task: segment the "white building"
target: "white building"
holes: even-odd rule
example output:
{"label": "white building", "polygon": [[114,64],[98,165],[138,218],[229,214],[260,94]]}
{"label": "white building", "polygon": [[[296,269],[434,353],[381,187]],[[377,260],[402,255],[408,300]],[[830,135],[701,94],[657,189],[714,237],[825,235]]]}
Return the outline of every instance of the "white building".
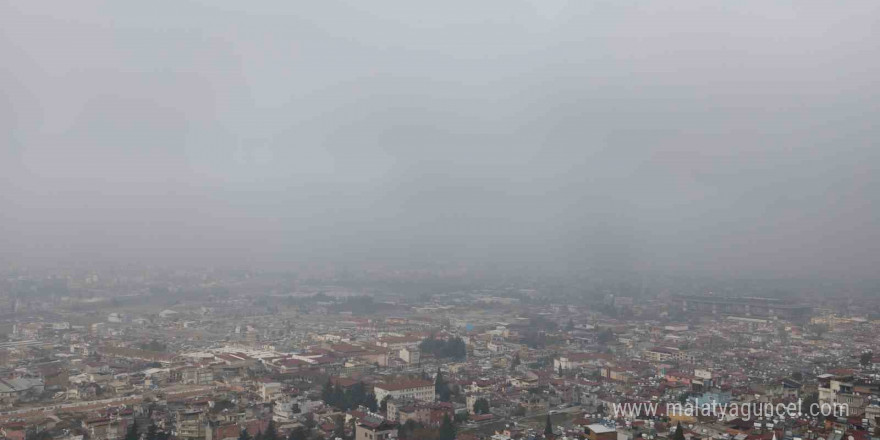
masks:
{"label": "white building", "polygon": [[269,401],[278,400],[282,395],[282,388],[280,383],[276,382],[264,382],[260,384],[260,395],[264,401]]}
{"label": "white building", "polygon": [[424,380],[409,380],[397,382],[374,385],[374,392],[379,403],[387,397],[390,397],[396,400],[408,400],[435,401],[435,388],[433,382]]}
{"label": "white building", "polygon": [[402,360],[408,364],[418,364],[420,359],[420,350],[417,348],[404,348],[400,350],[399,355]]}

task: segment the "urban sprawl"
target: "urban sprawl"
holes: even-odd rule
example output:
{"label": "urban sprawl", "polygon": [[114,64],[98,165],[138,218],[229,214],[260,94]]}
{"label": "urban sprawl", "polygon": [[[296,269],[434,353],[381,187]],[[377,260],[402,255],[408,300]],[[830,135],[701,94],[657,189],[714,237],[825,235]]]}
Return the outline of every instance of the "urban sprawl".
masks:
{"label": "urban sprawl", "polygon": [[359,277],[328,271],[291,275],[244,271],[190,270],[39,273],[9,268],[0,282],[0,440],[345,440],[560,439],[621,440],[870,440],[880,438],[880,305],[869,297],[815,300],[795,295],[720,294],[704,289],[620,289],[611,284],[582,292],[535,281],[449,283],[457,274],[389,273]]}

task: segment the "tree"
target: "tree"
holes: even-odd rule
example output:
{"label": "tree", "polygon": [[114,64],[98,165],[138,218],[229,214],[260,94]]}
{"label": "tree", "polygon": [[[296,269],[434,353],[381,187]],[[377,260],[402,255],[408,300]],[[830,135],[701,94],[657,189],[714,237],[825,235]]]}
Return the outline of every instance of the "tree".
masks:
{"label": "tree", "polygon": [[323,386],[321,394],[321,397],[324,402],[328,404],[331,398],[334,386],[331,377],[328,377],[327,382]]}
{"label": "tree", "polygon": [[263,440],[278,440],[278,436],[277,429],[275,424],[274,419],[270,419],[265,432],[263,434]]}
{"label": "tree", "polygon": [[401,424],[398,428],[398,438],[405,440],[415,439],[418,438],[415,434],[417,431],[425,429],[423,424],[416,422],[412,419],[408,419],[405,423]]}
{"label": "tree", "polygon": [[346,410],[357,407],[361,405],[366,406],[367,397],[366,386],[363,381],[358,381],[346,394],[346,399],[345,399],[347,408],[343,408]]}
{"label": "tree", "polygon": [[456,337],[446,340],[438,339],[431,335],[420,343],[419,348],[422,352],[433,354],[437,359],[448,358],[459,360],[466,358],[467,352],[466,345],[461,337]]}
{"label": "tree", "polygon": [[238,440],[252,440],[246,428],[241,430]]}
{"label": "tree", "polygon": [[345,438],[345,421],[343,415],[338,415],[334,417],[335,428],[334,426],[333,436],[340,438]]}
{"label": "tree", "polygon": [[824,333],[826,333],[829,329],[828,324],[818,323],[816,324],[812,324],[808,327],[810,331],[811,331],[816,334],[819,339],[821,339]]}
{"label": "tree", "polygon": [[682,404],[685,404],[690,397],[691,395],[691,393],[686,391],[686,392],[681,393],[678,397],[678,401]]}
{"label": "tree", "polygon": [[33,429],[28,429],[25,436],[25,440],[52,440],[52,436],[46,429],[38,433]]}
{"label": "tree", "polygon": [[454,425],[448,415],[445,415],[442,423],[439,430],[438,439],[441,440],[455,440],[456,436],[456,429]]}
{"label": "tree", "polygon": [[345,403],[345,393],[340,385],[337,383],[332,392],[330,405],[344,409]]}
{"label": "tree", "polygon": [[308,413],[305,418],[304,425],[306,429],[306,432],[307,436],[311,436],[312,433],[314,429],[317,424],[312,413]]}
{"label": "tree", "polygon": [[380,406],[380,408],[383,413],[386,412],[387,412],[387,405],[388,401],[390,398],[390,396],[385,396],[382,400]]}
{"label": "tree", "polygon": [[872,362],[873,354],[871,351],[867,351],[869,352],[862,353],[859,361],[862,366],[867,366],[871,364]]}
{"label": "tree", "polygon": [[378,403],[375,394],[371,393],[368,393],[365,399],[365,403],[364,406],[366,406],[369,410],[373,412],[377,411],[378,407]]}
{"label": "tree", "polygon": [[345,411],[361,406],[365,406],[375,411],[378,405],[375,401],[375,396],[371,393],[367,393],[367,386],[362,382],[358,382],[351,387],[344,390],[338,383],[334,385],[331,379],[328,380],[323,387],[322,392],[322,399],[327,405],[335,407]]}
{"label": "tree", "polygon": [[551,420],[551,418],[549,414],[547,414],[545,423],[544,434],[545,437],[549,438],[553,436],[553,430]]}
{"label": "tree", "polygon": [[157,340],[153,339],[148,343],[143,343],[139,344],[139,348],[146,351],[165,352],[167,349],[167,345],[157,341]]}
{"label": "tree", "polygon": [[436,376],[435,377],[435,393],[439,396],[439,400],[443,402],[450,402],[451,392],[448,384],[445,380],[439,367],[438,367]]}
{"label": "tree", "polygon": [[124,440],[137,440],[139,439],[137,423],[136,418],[129,427],[124,438]]}
{"label": "tree", "polygon": [[519,353],[515,353],[511,362],[510,366],[510,370],[513,371],[521,364]]}
{"label": "tree", "polygon": [[672,440],[685,440],[684,430],[682,426],[680,421],[679,421],[676,427],[676,429],[674,435],[672,436]]}
{"label": "tree", "polygon": [[819,401],[819,395],[817,391],[804,396],[802,406],[804,408],[815,408]]}
{"label": "tree", "polygon": [[472,408],[474,413],[479,415],[486,414],[490,413],[490,406],[488,400],[484,398],[478,398],[474,403]]}
{"label": "tree", "polygon": [[597,340],[600,345],[605,345],[610,342],[614,340],[614,332],[610,329],[603,329],[598,333]]}
{"label": "tree", "polygon": [[287,440],[308,440],[308,435],[307,430],[303,427],[295,427],[291,432]]}
{"label": "tree", "polygon": [[145,440],[158,440],[158,434],[156,425],[153,423],[151,423],[148,428],[146,433]]}

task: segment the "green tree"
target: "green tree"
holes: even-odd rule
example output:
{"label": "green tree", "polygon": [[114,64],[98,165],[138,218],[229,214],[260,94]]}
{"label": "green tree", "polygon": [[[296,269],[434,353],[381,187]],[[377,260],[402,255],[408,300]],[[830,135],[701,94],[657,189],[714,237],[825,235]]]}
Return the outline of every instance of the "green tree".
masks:
{"label": "green tree", "polygon": [[691,393],[686,391],[679,395],[678,398],[679,403],[684,404],[685,404],[691,395]]}
{"label": "green tree", "polygon": [[685,440],[684,429],[682,426],[680,421],[679,421],[676,427],[675,433],[673,434],[672,439],[673,440]]}
{"label": "green tree", "polygon": [[802,404],[802,408],[814,408],[814,405],[818,405],[819,399],[819,395],[817,391],[804,396]]}
{"label": "green tree", "polygon": [[860,356],[860,364],[863,366],[867,366],[871,364],[872,362],[873,357],[873,353],[870,351],[863,353]]}
{"label": "green tree", "polygon": [[604,329],[598,332],[597,340],[600,345],[606,345],[614,340],[614,332],[610,329]]}
{"label": "green tree", "polygon": [[321,395],[322,399],[326,404],[331,405],[331,401],[333,393],[334,387],[331,377],[328,377],[327,381],[323,386]]}
{"label": "green tree", "polygon": [[474,403],[472,408],[474,413],[479,415],[486,414],[490,413],[490,406],[488,400],[484,398],[478,398]]}
{"label": "green tree", "polygon": [[398,438],[404,440],[415,439],[414,434],[416,431],[425,428],[421,423],[416,422],[412,419],[408,419],[405,423],[401,424],[398,428]]}
{"label": "green tree", "polygon": [[124,440],[137,440],[139,439],[137,422],[135,418],[129,427],[124,438]]}
{"label": "green tree", "polygon": [[278,440],[278,434],[276,426],[274,420],[270,419],[265,432],[263,434],[263,440]]}
{"label": "green tree", "polygon": [[818,323],[816,324],[812,324],[808,327],[810,331],[811,331],[816,334],[819,339],[821,339],[825,333],[829,330],[829,326],[826,324],[822,323]]}
{"label": "green tree", "polygon": [[375,394],[371,393],[368,393],[366,397],[364,406],[366,406],[369,410],[373,412],[377,411],[378,407],[378,402],[377,402]]}
{"label": "green tree", "polygon": [[345,394],[341,386],[337,383],[332,392],[330,405],[343,409],[345,405]]}
{"label": "green tree", "polygon": [[158,434],[156,425],[153,423],[151,423],[148,428],[146,433],[145,440],[158,440]]}
{"label": "green tree", "polygon": [[435,377],[435,392],[438,396],[440,401],[445,402],[449,402],[451,395],[451,391],[448,384],[445,379],[439,367],[438,367],[436,376]]}
{"label": "green tree", "polygon": [[317,424],[312,413],[308,413],[305,418],[304,425],[307,431],[307,436],[311,436],[314,429]]}
{"label": "green tree", "polygon": [[549,438],[553,436],[553,431],[551,419],[550,414],[547,414],[545,423],[544,434],[545,437]]}
{"label": "green tree", "polygon": [[354,440],[356,435],[356,422],[354,417],[350,418],[349,423],[348,430],[349,428],[349,434],[347,438],[350,440]]}
{"label": "green tree", "polygon": [[142,350],[150,351],[163,352],[167,350],[167,346],[164,344],[154,339],[147,343],[142,343],[139,345]]}
{"label": "green tree", "polygon": [[307,430],[303,427],[297,427],[293,429],[288,437],[288,440],[308,440],[308,434]]}
{"label": "green tree", "polygon": [[450,358],[457,360],[465,359],[467,354],[466,345],[461,337],[457,337],[451,338],[447,340],[437,339],[433,334],[420,343],[419,347],[422,352],[433,354],[437,359]]}
{"label": "green tree", "polygon": [[439,430],[438,437],[439,440],[455,440],[456,436],[456,428],[451,419],[447,414],[444,418]]}
{"label": "green tree", "polygon": [[333,436],[340,438],[345,438],[345,421],[343,415],[338,415],[334,417],[335,428],[334,426]]}
{"label": "green tree", "polygon": [[52,435],[48,431],[44,430],[38,433],[33,429],[28,429],[25,436],[25,440],[52,440]]}
{"label": "green tree", "polygon": [[246,428],[241,430],[238,440],[252,440]]}

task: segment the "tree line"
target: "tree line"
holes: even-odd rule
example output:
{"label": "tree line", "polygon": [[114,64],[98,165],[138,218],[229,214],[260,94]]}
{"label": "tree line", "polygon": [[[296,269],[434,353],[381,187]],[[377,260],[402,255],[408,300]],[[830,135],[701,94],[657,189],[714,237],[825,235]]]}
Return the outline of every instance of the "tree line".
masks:
{"label": "tree line", "polygon": [[375,396],[372,392],[368,392],[366,386],[363,382],[359,382],[344,390],[338,383],[334,385],[329,377],[322,390],[322,399],[326,404],[340,409],[345,411],[363,406],[372,411],[378,410],[378,403]]}
{"label": "tree line", "polygon": [[439,359],[447,359],[462,360],[466,358],[467,352],[466,345],[462,338],[458,337],[454,337],[449,339],[437,339],[433,334],[420,343],[419,347],[422,353],[428,353]]}

